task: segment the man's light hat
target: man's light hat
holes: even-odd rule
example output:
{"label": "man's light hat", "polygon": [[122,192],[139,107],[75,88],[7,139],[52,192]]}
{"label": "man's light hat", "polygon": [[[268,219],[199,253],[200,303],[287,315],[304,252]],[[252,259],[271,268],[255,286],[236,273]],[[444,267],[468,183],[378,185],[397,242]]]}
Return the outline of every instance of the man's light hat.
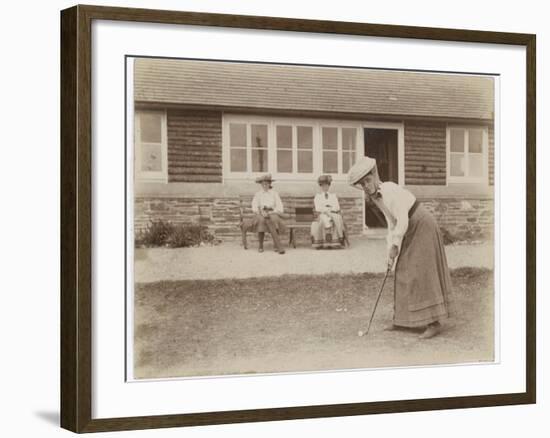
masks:
{"label": "man's light hat", "polygon": [[376,159],[365,156],[358,159],[358,160],[352,167],[349,171],[348,176],[348,181],[351,186],[355,186],[359,181],[375,168],[376,164]]}
{"label": "man's light hat", "polygon": [[274,181],[270,173],[266,174],[265,174],[256,178],[255,181],[257,183],[261,183],[265,181],[270,183]]}

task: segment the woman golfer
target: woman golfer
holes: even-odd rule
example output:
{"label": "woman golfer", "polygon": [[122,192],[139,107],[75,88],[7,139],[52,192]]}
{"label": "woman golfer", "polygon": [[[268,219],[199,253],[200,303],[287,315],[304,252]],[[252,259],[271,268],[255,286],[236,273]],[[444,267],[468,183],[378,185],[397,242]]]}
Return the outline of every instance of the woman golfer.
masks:
{"label": "woman golfer", "polygon": [[348,178],[351,185],[364,191],[365,196],[376,205],[385,216],[388,226],[387,242],[388,246],[388,269],[393,269],[395,260],[394,308],[393,324],[389,329],[404,327],[412,328],[426,327],[420,337],[425,340],[441,333],[440,320],[449,317],[449,296],[451,289],[451,282],[441,233],[434,218],[416,199],[413,194],[393,182],[380,182],[375,159],[363,156],[349,171]]}

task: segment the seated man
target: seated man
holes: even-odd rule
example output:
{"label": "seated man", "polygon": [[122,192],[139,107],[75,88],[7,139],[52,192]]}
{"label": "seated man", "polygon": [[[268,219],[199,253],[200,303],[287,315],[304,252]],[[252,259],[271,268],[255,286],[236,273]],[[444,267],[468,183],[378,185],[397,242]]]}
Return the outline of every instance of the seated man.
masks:
{"label": "seated man", "polygon": [[314,199],[315,211],[319,214],[319,218],[317,222],[313,222],[311,226],[312,246],[317,249],[330,246],[331,247],[344,245],[344,225],[337,196],[329,191],[332,180],[331,175],[323,175],[318,178],[318,183],[322,191],[316,195]]}

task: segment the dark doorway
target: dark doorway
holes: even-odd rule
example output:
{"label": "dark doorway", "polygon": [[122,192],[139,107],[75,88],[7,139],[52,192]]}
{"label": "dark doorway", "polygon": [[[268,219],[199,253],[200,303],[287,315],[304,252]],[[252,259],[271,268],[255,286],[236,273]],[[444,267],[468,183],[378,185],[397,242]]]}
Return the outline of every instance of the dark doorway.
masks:
{"label": "dark doorway", "polygon": [[[376,159],[379,176],[382,182],[391,181],[398,183],[398,129],[364,128],[364,153],[365,155]],[[388,227],[383,215],[378,208],[365,202],[365,225],[370,228],[379,228]]]}

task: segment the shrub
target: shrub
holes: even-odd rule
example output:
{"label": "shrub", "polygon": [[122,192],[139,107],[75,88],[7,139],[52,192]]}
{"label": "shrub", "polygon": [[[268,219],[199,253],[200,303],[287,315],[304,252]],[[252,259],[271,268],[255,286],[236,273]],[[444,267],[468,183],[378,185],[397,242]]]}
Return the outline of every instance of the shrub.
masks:
{"label": "shrub", "polygon": [[454,235],[447,229],[443,227],[440,227],[440,228],[443,238],[444,245],[449,245],[454,243],[459,239]]}
{"label": "shrub", "polygon": [[180,225],[174,227],[168,243],[173,248],[196,246],[202,243],[211,243],[214,241],[214,237],[208,230],[206,226],[200,225]]}
{"label": "shrub", "polygon": [[464,229],[453,232],[450,231],[444,227],[440,227],[441,232],[443,237],[444,245],[475,243],[477,242],[491,240],[492,238],[490,234],[481,230]]}
{"label": "shrub", "polygon": [[164,221],[160,219],[158,220],[153,220],[148,224],[146,229],[140,233],[136,243],[146,246],[163,246],[167,244],[170,237],[174,231],[174,227],[172,223]]}
{"label": "shrub", "polygon": [[175,225],[170,222],[159,220],[153,220],[148,224],[146,229],[139,234],[136,238],[136,246],[158,247],[163,246],[169,246],[174,248],[196,246],[202,243],[215,243],[215,238],[208,230],[206,226],[202,225],[189,224],[185,225]]}

